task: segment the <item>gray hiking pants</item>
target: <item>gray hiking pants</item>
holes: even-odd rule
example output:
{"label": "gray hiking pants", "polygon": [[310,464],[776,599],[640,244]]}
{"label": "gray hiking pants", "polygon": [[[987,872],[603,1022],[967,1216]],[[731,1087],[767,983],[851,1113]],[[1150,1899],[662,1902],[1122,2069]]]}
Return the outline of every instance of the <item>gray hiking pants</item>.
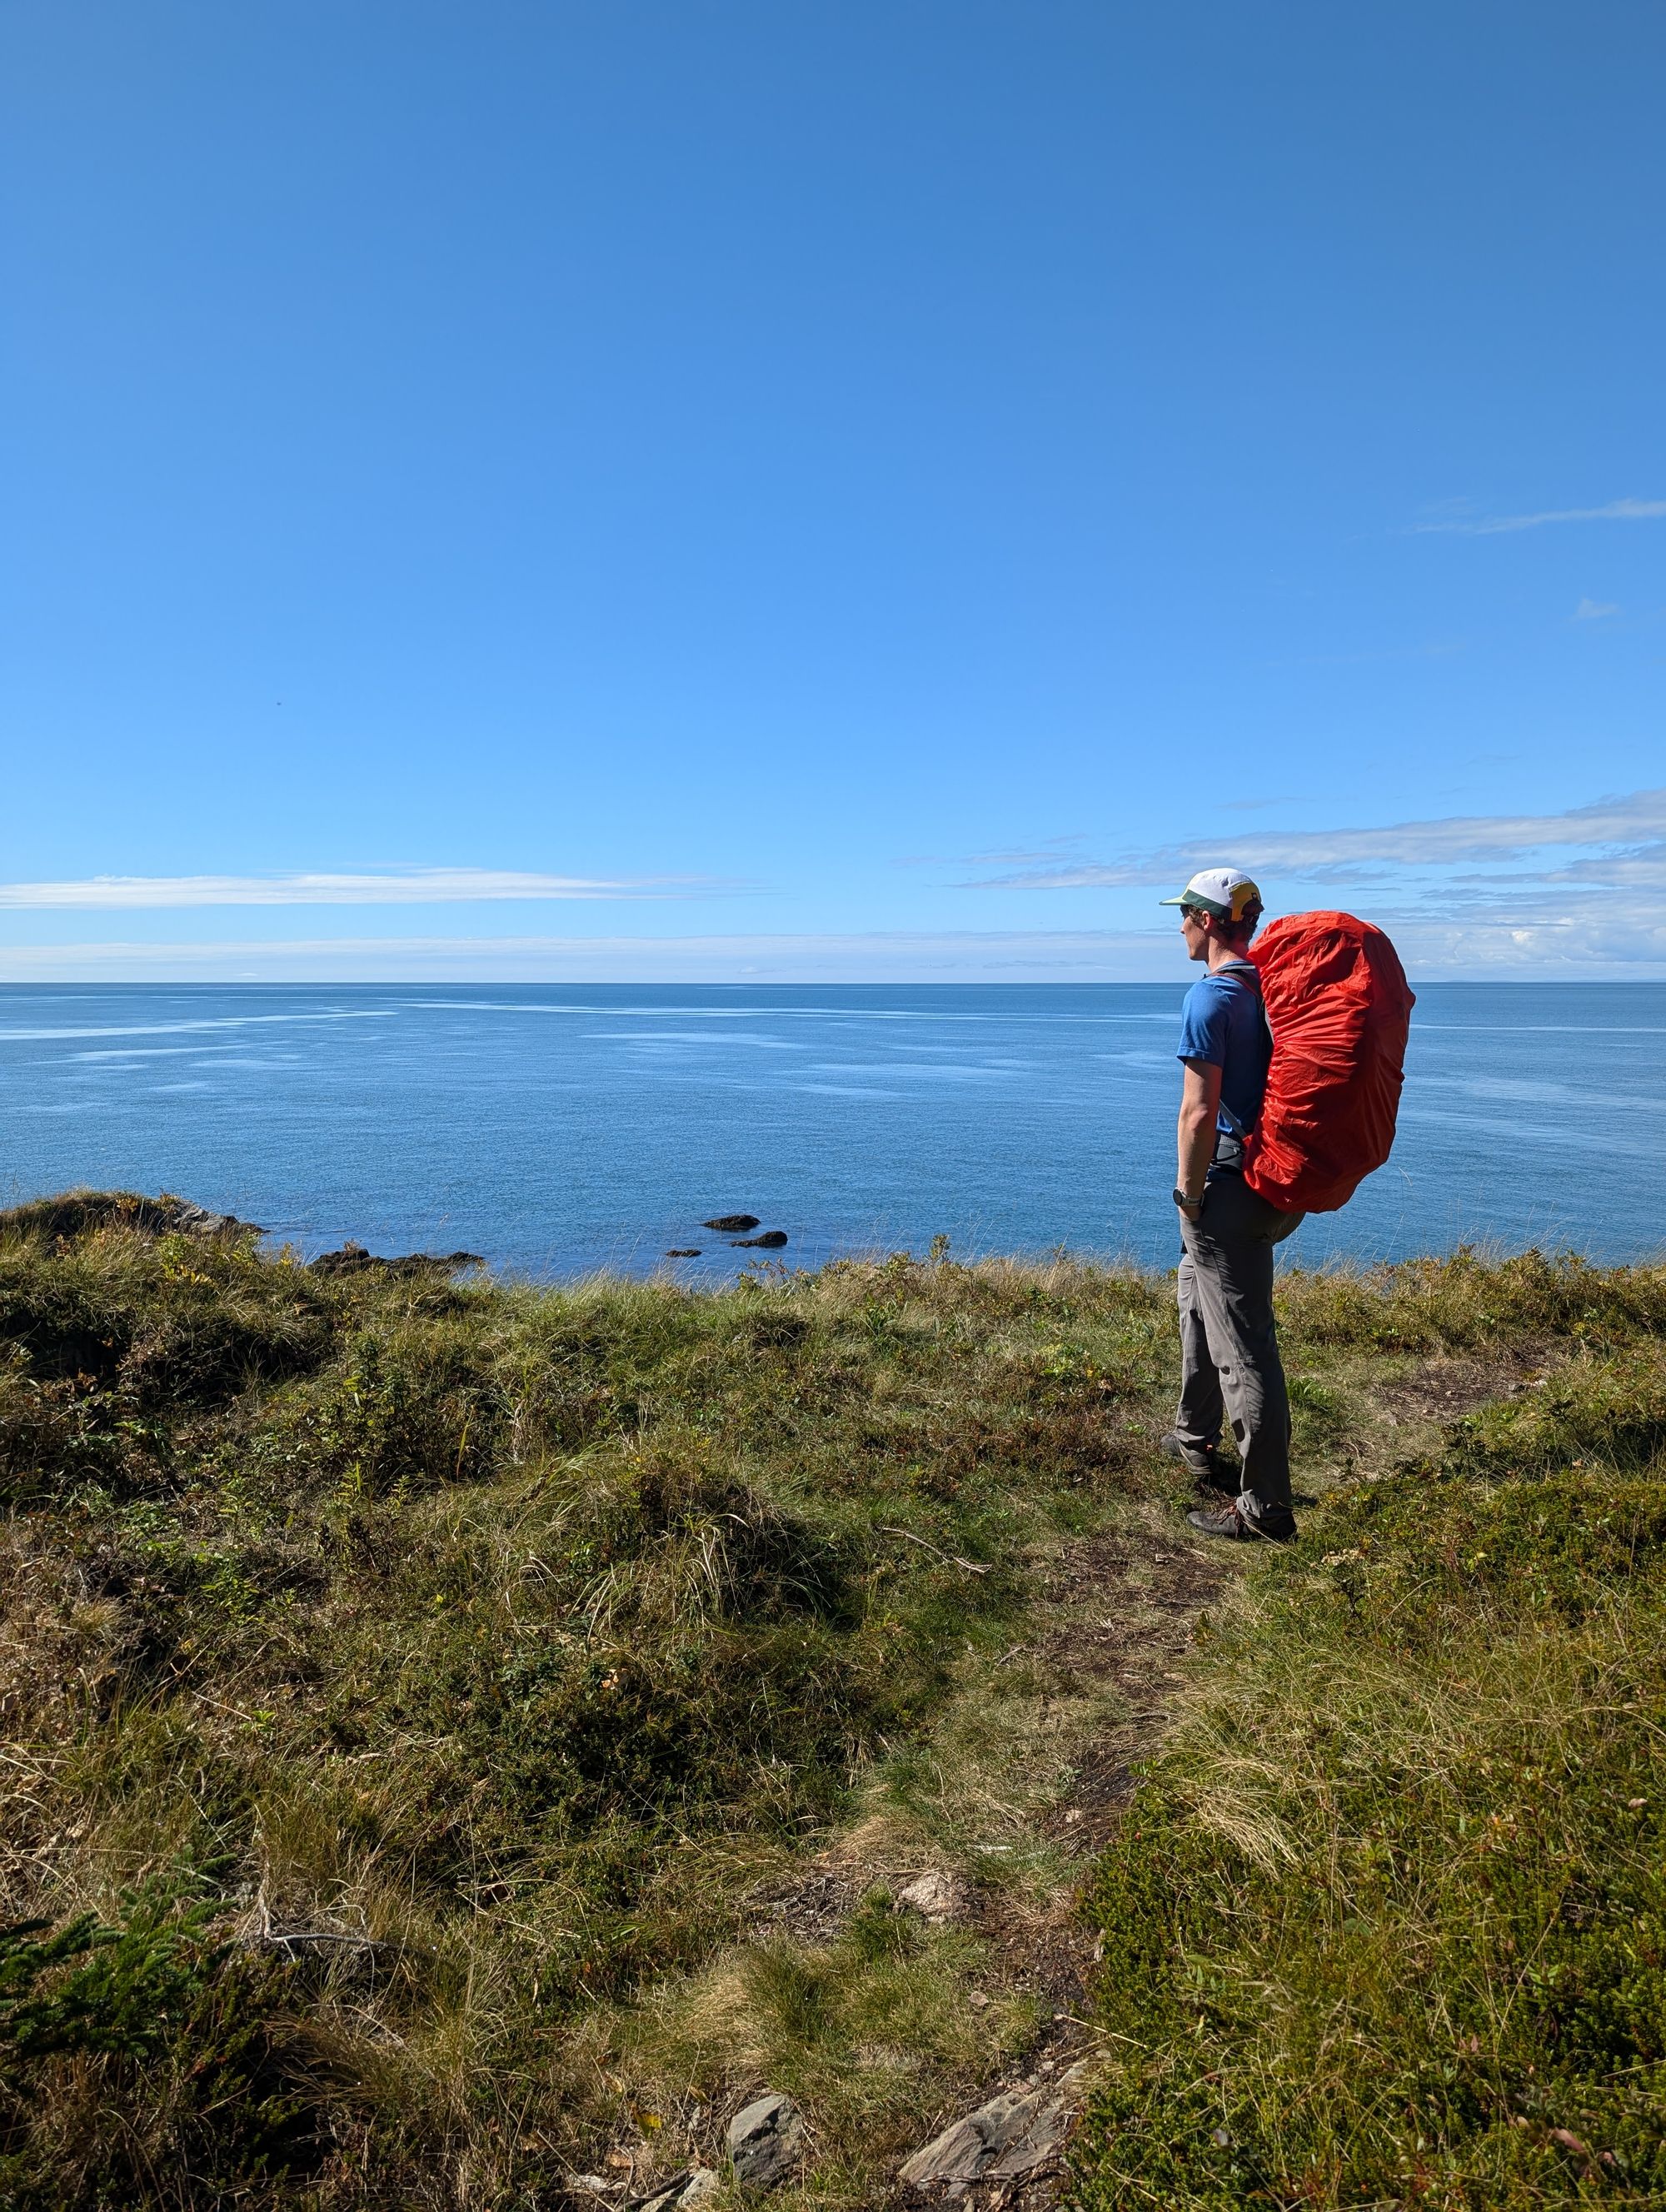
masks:
{"label": "gray hiking pants", "polygon": [[1183,1251],[1177,1283],[1183,1378],[1175,1433],[1186,1449],[1200,1452],[1220,1440],[1224,1416],[1230,1419],[1243,1470],[1241,1507],[1253,1514],[1271,1510],[1280,1518],[1290,1512],[1290,1419],[1286,1382],[1277,1344],[1273,1304],[1274,1247],[1298,1226],[1304,1215],[1280,1210],[1250,1189],[1237,1173],[1218,1173],[1209,1181],[1198,1220],[1181,1217]]}

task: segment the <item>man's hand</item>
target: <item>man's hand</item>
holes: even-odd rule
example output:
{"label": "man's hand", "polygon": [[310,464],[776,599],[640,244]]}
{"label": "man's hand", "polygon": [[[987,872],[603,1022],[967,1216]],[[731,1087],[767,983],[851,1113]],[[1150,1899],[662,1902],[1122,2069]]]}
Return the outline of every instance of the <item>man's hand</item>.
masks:
{"label": "man's hand", "polygon": [[1185,1072],[1177,1131],[1177,1191],[1194,1202],[1182,1208],[1194,1220],[1201,1204],[1208,1168],[1214,1152],[1222,1075],[1219,1065],[1189,1058],[1183,1062]]}

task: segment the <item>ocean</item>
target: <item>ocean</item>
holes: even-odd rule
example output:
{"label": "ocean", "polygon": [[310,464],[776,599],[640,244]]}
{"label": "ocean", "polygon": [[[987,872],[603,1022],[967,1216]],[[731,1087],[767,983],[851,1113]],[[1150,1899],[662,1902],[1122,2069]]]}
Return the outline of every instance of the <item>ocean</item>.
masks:
{"label": "ocean", "polygon": [[[812,1267],[838,1255],[926,1248],[944,1235],[954,1256],[1054,1250],[1172,1266],[1177,981],[1158,986],[0,986],[0,1203],[80,1185],[162,1190],[251,1219],[309,1255],[352,1238],[378,1252],[469,1249],[499,1268],[539,1279],[662,1268],[708,1282],[762,1262]],[[1456,1247],[1577,1249],[1603,1262],[1659,1256],[1666,1244],[1666,1150],[1652,1129],[1666,1115],[1666,984],[1427,984],[1418,994],[1396,1152],[1341,1213],[1310,1218],[1282,1249],[1286,1265],[1391,1259]],[[739,1211],[789,1238],[776,1254],[737,1249],[701,1223]],[[699,1247],[696,1260],[666,1260],[671,1247]]]}

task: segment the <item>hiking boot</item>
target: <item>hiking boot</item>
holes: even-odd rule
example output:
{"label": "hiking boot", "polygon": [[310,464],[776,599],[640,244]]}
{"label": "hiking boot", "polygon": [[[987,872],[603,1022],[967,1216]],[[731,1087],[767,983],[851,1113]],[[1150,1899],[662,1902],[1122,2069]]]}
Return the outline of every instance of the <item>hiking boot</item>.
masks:
{"label": "hiking boot", "polygon": [[1232,1540],[1249,1541],[1259,1539],[1279,1543],[1294,1541],[1298,1532],[1294,1517],[1290,1512],[1253,1515],[1243,1512],[1236,1503],[1218,1512],[1195,1509],[1187,1514],[1188,1523],[1202,1534]]}
{"label": "hiking boot", "polygon": [[1176,1432],[1169,1431],[1160,1437],[1158,1449],[1162,1455],[1185,1467],[1192,1474],[1199,1487],[1231,1494],[1238,1486],[1237,1470],[1222,1461],[1215,1446],[1196,1447],[1185,1443]]}

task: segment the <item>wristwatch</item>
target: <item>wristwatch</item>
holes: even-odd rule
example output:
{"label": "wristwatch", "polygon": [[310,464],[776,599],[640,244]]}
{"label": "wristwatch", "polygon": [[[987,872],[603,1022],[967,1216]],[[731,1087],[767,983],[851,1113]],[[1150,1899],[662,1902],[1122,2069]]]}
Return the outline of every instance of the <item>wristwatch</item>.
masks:
{"label": "wristwatch", "polygon": [[1194,1210],[1200,1209],[1203,1201],[1203,1193],[1193,1197],[1177,1186],[1172,1194],[1173,1204],[1183,1210]]}

